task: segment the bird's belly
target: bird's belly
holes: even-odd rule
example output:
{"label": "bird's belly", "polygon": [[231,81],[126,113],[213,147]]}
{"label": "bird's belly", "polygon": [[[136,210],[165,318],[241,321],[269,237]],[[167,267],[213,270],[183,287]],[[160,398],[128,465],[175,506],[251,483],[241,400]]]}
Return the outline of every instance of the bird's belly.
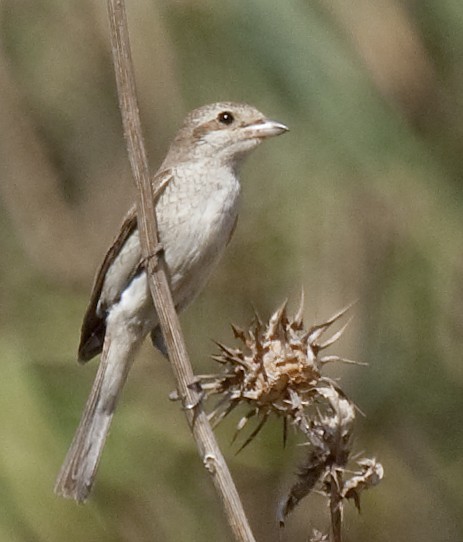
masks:
{"label": "bird's belly", "polygon": [[165,254],[167,266],[169,270],[172,293],[177,307],[182,308],[192,300],[203,287],[227,245],[233,230],[237,216],[236,208],[222,209],[213,204],[206,207],[203,212],[191,217],[187,224],[177,230],[169,232],[172,236],[168,235],[169,241],[165,243]]}

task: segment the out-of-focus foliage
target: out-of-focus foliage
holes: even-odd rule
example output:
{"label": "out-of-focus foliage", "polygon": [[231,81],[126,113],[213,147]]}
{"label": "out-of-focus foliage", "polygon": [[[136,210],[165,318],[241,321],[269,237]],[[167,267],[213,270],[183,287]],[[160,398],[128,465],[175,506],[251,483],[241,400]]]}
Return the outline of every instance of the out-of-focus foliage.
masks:
{"label": "out-of-focus foliage", "polygon": [[[342,381],[366,416],[355,445],[382,460],[386,475],[382,484],[364,497],[361,517],[351,508],[346,511],[347,540],[376,542],[395,540],[444,542],[463,539],[463,434],[461,427],[463,404],[463,137],[463,4],[458,0],[352,0],[234,0],[140,0],[127,2],[141,111],[152,165],[158,165],[183,115],[193,107],[220,99],[247,101],[291,127],[291,132],[256,151],[243,172],[243,208],[235,238],[208,288],[183,317],[188,343],[198,373],[210,370],[211,341],[229,339],[228,321],[247,324],[254,304],[265,317],[287,295],[296,303],[302,285],[307,295],[305,321],[323,319],[357,297],[356,318],[342,341],[342,355],[370,362],[369,368],[347,367]],[[209,480],[202,469],[178,405],[166,399],[173,385],[168,364],[147,344],[133,370],[105,452],[93,499],[83,507],[59,500],[52,493],[53,482],[80,415],[97,363],[81,368],[74,363],[80,323],[93,274],[133,195],[121,130],[108,43],[105,3],[80,0],[4,0],[0,5],[0,355],[3,373],[0,382],[0,540],[5,542],[46,541],[170,541],[229,540],[228,531]],[[258,540],[278,540],[275,505],[290,485],[299,453],[292,438],[283,451],[279,425],[270,425],[237,458],[229,444],[236,418],[218,430]],[[283,534],[285,540],[305,540],[313,527],[324,530],[327,515],[316,496],[292,515]]]}

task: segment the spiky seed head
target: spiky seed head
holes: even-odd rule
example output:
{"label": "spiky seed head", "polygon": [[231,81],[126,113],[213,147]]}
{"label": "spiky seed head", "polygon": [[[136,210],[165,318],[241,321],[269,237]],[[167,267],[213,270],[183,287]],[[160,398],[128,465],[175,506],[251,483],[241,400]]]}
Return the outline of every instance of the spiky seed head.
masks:
{"label": "spiky seed head", "polygon": [[[382,465],[373,459],[364,458],[357,461],[357,469],[352,476],[346,476],[351,453],[355,410],[355,406],[346,396],[340,387],[322,374],[323,366],[332,361],[356,362],[337,356],[323,355],[323,351],[334,344],[341,336],[347,324],[322,342],[322,337],[347,311],[350,307],[343,309],[324,322],[305,329],[303,319],[303,295],[300,307],[294,317],[288,316],[286,302],[277,309],[265,325],[257,315],[247,331],[232,325],[235,338],[241,343],[239,347],[228,347],[218,342],[220,353],[213,358],[223,366],[223,373],[216,375],[205,375],[199,377],[203,391],[208,395],[219,395],[220,399],[209,418],[216,424],[223,420],[238,404],[245,403],[251,407],[248,413],[239,421],[235,435],[244,428],[249,419],[260,416],[260,422],[240,449],[247,445],[255,437],[272,413],[284,418],[284,436],[288,421],[304,434],[308,451],[305,462],[299,469],[297,481],[279,504],[277,515],[280,526],[284,526],[286,517],[305,496],[317,490],[329,497],[333,526],[342,521],[343,500],[352,499],[359,509],[361,491],[377,485],[384,475]],[[315,530],[310,540],[318,542],[328,539],[326,535]]]}
{"label": "spiky seed head", "polygon": [[[305,413],[308,406],[315,404],[318,399],[324,399],[319,390],[335,384],[322,374],[322,367],[328,361],[344,359],[336,356],[323,357],[322,351],[333,344],[333,340],[320,341],[324,333],[345,314],[348,308],[337,313],[327,321],[306,329],[302,317],[304,299],[294,317],[288,315],[286,301],[275,311],[266,324],[262,323],[257,314],[249,329],[245,330],[232,325],[234,336],[242,344],[233,348],[218,343],[221,352],[213,358],[224,366],[221,374],[201,377],[203,390],[209,395],[217,394],[223,397],[210,416],[214,423],[220,422],[237,404],[246,403],[251,407],[251,412],[238,423],[238,430],[242,429],[250,417],[256,415],[267,416],[272,413],[285,418],[293,424],[307,424]],[[336,340],[341,336],[339,332],[334,335]]]}

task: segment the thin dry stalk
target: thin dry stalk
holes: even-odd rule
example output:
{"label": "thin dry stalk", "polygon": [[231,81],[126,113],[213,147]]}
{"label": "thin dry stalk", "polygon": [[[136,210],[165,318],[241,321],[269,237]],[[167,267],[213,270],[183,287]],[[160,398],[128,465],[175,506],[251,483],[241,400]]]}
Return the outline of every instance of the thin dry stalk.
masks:
{"label": "thin dry stalk", "polygon": [[333,469],[330,475],[330,483],[329,481],[330,488],[329,501],[331,521],[331,525],[333,537],[333,542],[342,542],[342,515],[343,499],[341,489],[343,485],[342,472],[336,469]]}
{"label": "thin dry stalk", "polygon": [[179,394],[183,401],[186,415],[204,465],[211,475],[235,538],[239,542],[255,542],[235,486],[225,461],[221,453],[207,418],[200,403],[198,393],[194,388],[188,386],[193,382],[194,377],[180,326],[171,295],[164,262],[160,250],[155,213],[155,195],[159,189],[159,180],[151,183],[138,109],[124,0],[107,0],[112,50],[121,113],[130,162],[138,191],[137,206],[140,239],[151,292],[175,377]]}

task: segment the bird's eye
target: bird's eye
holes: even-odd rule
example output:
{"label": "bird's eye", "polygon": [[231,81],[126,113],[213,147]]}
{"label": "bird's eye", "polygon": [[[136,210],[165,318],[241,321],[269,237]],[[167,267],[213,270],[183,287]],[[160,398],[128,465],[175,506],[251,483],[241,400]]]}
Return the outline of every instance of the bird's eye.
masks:
{"label": "bird's eye", "polygon": [[224,112],[219,113],[218,117],[217,117],[219,122],[226,125],[230,125],[234,121],[234,117],[232,113],[228,111],[224,111]]}

